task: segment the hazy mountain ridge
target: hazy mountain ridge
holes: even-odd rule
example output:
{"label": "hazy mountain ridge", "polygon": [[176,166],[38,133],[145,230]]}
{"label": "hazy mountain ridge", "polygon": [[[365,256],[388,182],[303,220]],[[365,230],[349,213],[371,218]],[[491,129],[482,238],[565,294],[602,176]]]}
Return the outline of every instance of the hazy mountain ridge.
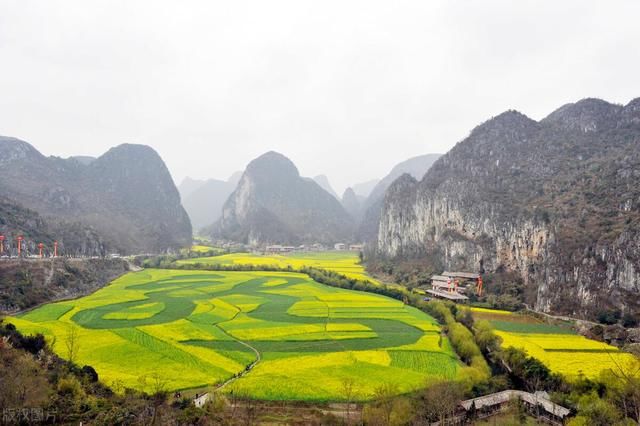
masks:
{"label": "hazy mountain ridge", "polygon": [[326,243],[349,240],[353,231],[353,222],[338,200],[323,189],[314,181],[300,176],[297,168],[289,159],[278,153],[271,151],[253,160],[247,167],[235,190],[224,204],[222,216],[214,227],[213,237],[232,240],[251,244],[272,243],[287,243],[291,244],[319,242]]}
{"label": "hazy mountain ridge", "polygon": [[372,191],[375,187],[380,181],[380,179],[373,179],[368,181],[352,185],[352,188],[356,195],[361,196],[365,198],[369,197]]}
{"label": "hazy mountain ridge", "polygon": [[222,213],[222,208],[225,202],[237,186],[237,181],[234,174],[228,181],[213,179],[198,181],[187,178],[181,183],[179,189],[181,193],[182,204],[190,218],[193,229],[196,233],[211,225],[219,219]]}
{"label": "hazy mountain ridge", "polygon": [[595,99],[586,99],[574,104],[565,105],[538,123],[515,111],[508,111],[476,127],[469,136],[436,162],[419,183],[405,177],[393,183],[386,193],[377,241],[379,253],[398,258],[417,255],[429,256],[447,269],[479,270],[482,264],[487,271],[510,270],[521,276],[526,288],[527,301],[540,310],[585,315],[610,307],[638,310],[640,292],[640,98],[623,107]]}
{"label": "hazy mountain ridge", "polygon": [[187,176],[181,182],[177,187],[177,188],[182,200],[183,200],[196,190],[206,183],[207,180],[193,179]]}
{"label": "hazy mountain ridge", "polygon": [[339,199],[338,195],[333,188],[329,181],[328,177],[325,175],[318,175],[314,177],[313,176],[313,181],[315,181],[320,187],[333,196],[335,197],[333,198]]}
{"label": "hazy mountain ridge", "polygon": [[[124,144],[113,148],[95,160],[89,161],[44,156],[28,143],[15,138],[1,137],[0,142],[0,165],[3,179],[0,183],[0,194],[11,204],[37,213],[43,222],[35,228],[60,241],[69,253],[103,254],[108,250],[130,253],[147,251],[156,252],[189,245],[191,237],[191,224],[180,202],[179,194],[163,161],[153,149],[143,145]],[[15,221],[5,224],[7,232],[38,232],[34,229],[26,229]]]}
{"label": "hazy mountain ridge", "polygon": [[351,187],[348,187],[345,191],[341,199],[341,203],[344,208],[350,215],[354,220],[357,224],[359,222],[361,217],[363,204],[366,198],[362,197],[359,197]]}
{"label": "hazy mountain ridge", "polygon": [[379,223],[385,192],[394,181],[401,176],[406,173],[417,179],[421,179],[441,154],[426,154],[419,156],[413,157],[400,163],[393,167],[391,171],[374,186],[366,200],[362,204],[360,208],[360,218],[356,235],[359,240],[369,242],[374,242],[377,238]]}

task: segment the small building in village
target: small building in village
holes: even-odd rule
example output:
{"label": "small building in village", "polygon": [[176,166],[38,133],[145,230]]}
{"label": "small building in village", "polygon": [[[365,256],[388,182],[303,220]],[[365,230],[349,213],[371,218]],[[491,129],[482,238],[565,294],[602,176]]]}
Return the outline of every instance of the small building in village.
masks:
{"label": "small building in village", "polygon": [[293,251],[297,248],[293,246],[271,245],[270,245],[265,248],[265,252],[268,253],[273,253],[275,254],[288,253]]}
{"label": "small building in village", "polygon": [[528,414],[547,423],[558,426],[563,425],[570,414],[570,410],[551,401],[548,394],[540,391],[532,393],[516,390],[507,390],[500,392],[491,394],[463,401],[460,404],[464,411],[464,416],[468,419],[481,419],[496,415],[507,410],[513,401],[520,401],[524,406]]}
{"label": "small building in village", "polygon": [[196,393],[193,400],[193,404],[198,408],[202,408],[208,402],[209,398],[209,393],[205,393],[201,395],[197,393]]}

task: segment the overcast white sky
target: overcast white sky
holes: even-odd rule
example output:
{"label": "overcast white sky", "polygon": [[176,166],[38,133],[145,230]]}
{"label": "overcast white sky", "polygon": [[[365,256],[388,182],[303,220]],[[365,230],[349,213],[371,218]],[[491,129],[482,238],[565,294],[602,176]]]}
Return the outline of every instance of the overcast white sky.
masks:
{"label": "overcast white sky", "polygon": [[149,144],[160,153],[178,184],[184,176],[225,178],[265,151],[276,150],[293,159],[303,175],[326,174],[340,194],[346,186],[386,174],[393,165],[411,156],[448,150],[477,124],[507,109],[516,109],[538,120],[560,105],[587,97],[599,97],[622,104],[640,95],[640,1],[512,1],[346,1],[113,1],[46,1],[0,0],[0,134],[23,138],[47,155],[100,155],[110,147],[125,142]]}

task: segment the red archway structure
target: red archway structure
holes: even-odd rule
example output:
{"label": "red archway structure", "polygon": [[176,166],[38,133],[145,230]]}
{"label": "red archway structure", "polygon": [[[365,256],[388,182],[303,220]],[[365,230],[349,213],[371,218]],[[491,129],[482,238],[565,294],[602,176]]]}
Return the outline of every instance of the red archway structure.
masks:
{"label": "red archway structure", "polygon": [[17,240],[18,246],[17,244],[18,252],[18,256],[22,255],[21,254],[22,248],[22,242],[24,239],[25,238],[21,235],[20,235],[16,238]]}

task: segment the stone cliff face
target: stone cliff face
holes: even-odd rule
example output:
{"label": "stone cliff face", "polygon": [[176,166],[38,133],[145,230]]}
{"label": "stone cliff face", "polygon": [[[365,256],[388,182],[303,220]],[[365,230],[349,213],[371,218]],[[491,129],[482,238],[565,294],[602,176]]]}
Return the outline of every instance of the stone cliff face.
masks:
{"label": "stone cliff face", "polygon": [[637,99],[624,107],[593,99],[588,99],[561,108],[538,123],[514,111],[506,112],[474,129],[470,135],[434,164],[420,182],[406,175],[394,182],[386,193],[378,232],[377,249],[380,254],[400,259],[412,256],[430,256],[446,269],[512,271],[521,277],[527,289],[528,302],[543,311],[588,316],[601,309],[617,308],[637,312],[640,307],[640,119],[640,103]]}
{"label": "stone cliff face", "polygon": [[337,199],[324,190],[313,180],[301,177],[295,165],[287,158],[275,152],[269,152],[252,161],[247,167],[235,190],[224,205],[221,219],[214,225],[213,237],[251,244],[274,243],[292,244],[321,242],[332,243],[339,241],[349,241],[353,228],[352,220]]}
{"label": "stone cliff face", "polygon": [[374,186],[366,200],[360,205],[360,214],[358,222],[358,228],[356,233],[357,239],[370,243],[376,239],[385,192],[395,180],[405,173],[417,179],[421,179],[441,154],[428,154],[414,157],[413,157],[398,164],[383,178]]}

